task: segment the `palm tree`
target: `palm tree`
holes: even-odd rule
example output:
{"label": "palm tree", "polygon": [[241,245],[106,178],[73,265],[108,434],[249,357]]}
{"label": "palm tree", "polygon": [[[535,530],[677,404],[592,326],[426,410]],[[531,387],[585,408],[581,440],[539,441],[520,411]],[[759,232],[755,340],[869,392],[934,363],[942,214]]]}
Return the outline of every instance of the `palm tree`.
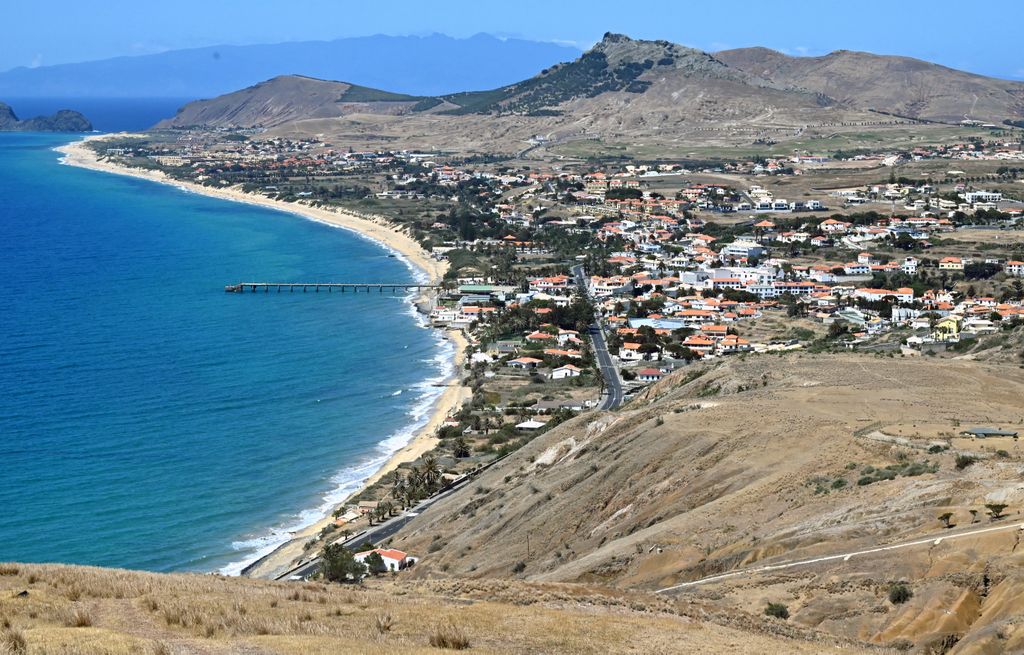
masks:
{"label": "palm tree", "polygon": [[428,454],[423,457],[421,468],[421,472],[424,484],[429,488],[433,488],[439,481],[442,475],[442,471],[435,456]]}
{"label": "palm tree", "polygon": [[422,472],[417,467],[412,467],[406,477],[406,486],[414,491],[418,489],[422,486],[424,481]]}

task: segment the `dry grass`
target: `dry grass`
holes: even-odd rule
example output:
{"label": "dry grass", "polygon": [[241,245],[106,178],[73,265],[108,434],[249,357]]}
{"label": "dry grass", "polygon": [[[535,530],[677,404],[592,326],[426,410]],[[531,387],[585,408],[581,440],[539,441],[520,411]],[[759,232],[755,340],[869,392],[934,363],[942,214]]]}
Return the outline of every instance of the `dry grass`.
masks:
{"label": "dry grass", "polygon": [[[535,585],[519,582],[419,582],[408,579],[372,581],[361,587],[307,583],[281,583],[197,575],[164,575],[49,565],[21,565],[18,575],[0,577],[0,653],[73,655],[86,654],[129,655],[198,652],[271,652],[289,655],[392,652],[428,653],[440,648],[495,653],[546,652],[592,654],[629,651],[672,652],[673,645],[685,641],[706,652],[745,652],[762,654],[815,653],[815,643],[713,624],[702,625],[678,614],[671,603],[646,593],[630,594],[573,585]],[[836,652],[864,652],[856,647]],[[29,574],[38,581],[27,587]],[[28,587],[28,597],[15,596]]]}
{"label": "dry grass", "polygon": [[437,627],[434,632],[430,635],[429,642],[432,647],[445,649],[458,650],[468,649],[471,646],[469,640],[461,629],[451,623],[446,623]]}
{"label": "dry grass", "polygon": [[67,626],[76,628],[91,627],[93,623],[92,614],[85,608],[80,606],[72,609],[67,613],[64,621]]}
{"label": "dry grass", "polygon": [[384,612],[386,613],[378,614],[375,618],[375,626],[378,633],[382,635],[390,632],[393,626],[393,617],[390,613]]}
{"label": "dry grass", "polygon": [[11,655],[23,655],[28,652],[27,642],[22,631],[7,627],[0,634],[0,648],[2,648],[4,653]]}

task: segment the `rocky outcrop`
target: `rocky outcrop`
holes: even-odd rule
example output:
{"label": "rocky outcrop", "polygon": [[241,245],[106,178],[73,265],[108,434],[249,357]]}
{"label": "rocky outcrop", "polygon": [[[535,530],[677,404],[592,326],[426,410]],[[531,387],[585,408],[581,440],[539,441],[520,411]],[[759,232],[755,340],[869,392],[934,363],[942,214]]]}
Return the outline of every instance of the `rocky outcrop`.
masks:
{"label": "rocky outcrop", "polygon": [[85,132],[92,131],[93,127],[89,120],[79,112],[68,110],[60,110],[51,116],[41,116],[26,120],[19,120],[11,107],[4,103],[0,103],[0,131],[17,131],[26,132],[30,131],[45,132]]}

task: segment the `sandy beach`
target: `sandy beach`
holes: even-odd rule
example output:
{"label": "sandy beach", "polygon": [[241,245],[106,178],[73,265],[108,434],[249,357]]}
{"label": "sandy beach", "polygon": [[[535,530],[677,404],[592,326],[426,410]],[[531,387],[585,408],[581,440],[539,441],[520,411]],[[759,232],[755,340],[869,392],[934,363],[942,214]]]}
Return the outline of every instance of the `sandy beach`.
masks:
{"label": "sandy beach", "polygon": [[[431,284],[440,282],[447,268],[447,263],[434,259],[413,239],[382,217],[369,217],[311,206],[301,201],[290,203],[278,201],[259,195],[245,193],[236,188],[216,189],[170,178],[158,171],[128,168],[101,161],[84,142],[104,139],[106,135],[96,135],[58,148],[67,164],[98,171],[141,178],[178,187],[212,197],[247,203],[294,214],[309,219],[357,232],[395,251],[426,275]],[[382,467],[369,477],[351,497],[357,495],[403,463],[414,461],[438,445],[437,430],[448,415],[459,408],[471,395],[470,389],[462,384],[461,372],[468,343],[461,331],[447,330],[444,335],[455,344],[455,374],[439,397],[428,421],[407,444],[393,454]],[[303,554],[303,545],[334,520],[329,514],[310,526],[293,534],[292,538],[261,560],[248,574],[253,577],[272,577],[287,570],[292,562]],[[426,295],[418,298],[418,304],[427,299]]]}

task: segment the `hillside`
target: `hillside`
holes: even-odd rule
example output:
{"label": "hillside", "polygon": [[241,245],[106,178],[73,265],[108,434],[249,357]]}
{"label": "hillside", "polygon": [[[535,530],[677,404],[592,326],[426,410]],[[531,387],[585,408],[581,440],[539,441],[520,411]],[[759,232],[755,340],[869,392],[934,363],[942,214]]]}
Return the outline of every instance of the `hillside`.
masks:
{"label": "hillside", "polygon": [[296,73],[317,78],[349,81],[363,86],[384,88],[415,95],[437,95],[460,91],[492,88],[520,80],[545,67],[577,57],[581,51],[570,46],[480,34],[464,39],[434,34],[425,36],[391,36],[379,35],[332,40],[250,45],[221,45],[78,63],[14,69],[0,73],[0,97],[181,98],[212,98],[277,76]]}
{"label": "hillside", "polygon": [[[700,609],[645,595],[586,586],[512,582],[466,583],[455,581],[419,582],[372,580],[361,586],[283,583],[193,575],[167,575],[51,565],[0,565],[0,652],[17,654],[75,655],[310,654],[440,653],[463,647],[470,653],[563,653],[572,654],[697,652],[769,655],[854,654],[872,651],[808,631],[781,625],[771,618],[737,622],[729,615],[700,616]],[[444,637],[449,637],[445,651],[429,645]]]}
{"label": "hillside", "polygon": [[420,100],[416,97],[392,93],[341,82],[334,82],[287,74],[214,99],[192,102],[181,108],[173,118],[160,122],[156,128],[201,126],[232,127],[270,127],[302,119],[335,118],[351,113],[382,113],[391,114],[408,112]]}
{"label": "hillside", "polygon": [[919,119],[958,122],[966,115],[988,121],[1016,120],[1024,116],[1021,84],[966,73],[910,59],[843,52],[820,58],[793,58],[760,48],[711,54],[664,41],[644,41],[610,33],[575,61],[550,66],[523,81],[487,90],[428,96],[395,95],[381,90],[344,98],[348,84],[294,76],[278,77],[236,93],[193,103],[159,127],[271,127],[270,135],[300,138],[315,135],[356,147],[373,147],[381,142],[400,142],[403,147],[511,154],[539,148],[557,154],[570,142],[589,142],[597,152],[685,152],[688,148],[770,144],[792,141],[834,149],[843,147],[847,133],[852,142],[884,141],[888,130],[905,130],[912,125],[916,139],[926,143],[932,130],[949,127],[915,123]]}
{"label": "hillside", "polygon": [[[1012,439],[978,441],[957,437],[959,424],[1021,427],[1024,374],[1017,366],[950,360],[896,359],[854,354],[810,357],[793,354],[782,357],[757,357],[678,371],[617,413],[584,415],[547,433],[405,527],[393,543],[402,550],[430,553],[416,574],[608,584],[623,589],[652,590],[751,565],[845,553],[945,533],[938,517],[948,511],[956,532],[1002,525],[987,518],[985,503],[1007,503],[1006,530],[925,546],[737,578],[668,595],[756,617],[769,601],[788,604],[792,624],[880,644],[960,642],[954,652],[1002,652],[1024,648],[1024,632],[1014,627],[1023,609],[1015,597],[1024,584],[1016,523],[1024,500],[1019,449]],[[891,584],[909,583],[914,598],[901,606],[885,599]],[[958,452],[978,459],[961,469],[956,466]]]}
{"label": "hillside", "polygon": [[818,57],[795,57],[765,48],[744,48],[717,52],[714,56],[731,67],[785,86],[800,87],[821,94],[844,106],[860,109],[874,109],[899,115],[938,121],[957,122],[965,118],[1000,123],[1005,119],[1024,116],[1024,83],[1008,81],[969,73],[912,58],[842,50]]}
{"label": "hillside", "polygon": [[61,110],[50,116],[41,116],[24,120],[20,120],[9,105],[0,102],[0,132],[7,131],[60,132],[87,132],[93,129],[91,123],[81,113],[70,110]]}

